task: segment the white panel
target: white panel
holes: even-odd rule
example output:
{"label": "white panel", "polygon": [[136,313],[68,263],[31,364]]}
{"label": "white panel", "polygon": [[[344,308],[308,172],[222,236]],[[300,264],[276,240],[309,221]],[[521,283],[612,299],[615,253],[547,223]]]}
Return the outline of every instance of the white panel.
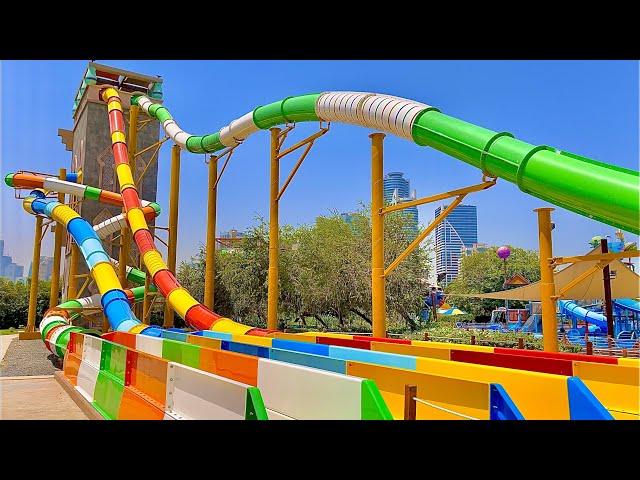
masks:
{"label": "white panel", "polygon": [[122,228],[127,225],[125,214],[120,214],[102,222],[94,227],[94,230],[98,236],[102,239],[113,233],[118,232]]}
{"label": "white panel", "polygon": [[48,340],[49,341],[51,345],[50,346],[52,352],[56,353],[55,346],[57,342],[57,340],[61,334],[73,327],[72,325],[67,325],[56,329]]}
{"label": "white panel", "polygon": [[145,201],[147,200],[140,199],[140,202],[143,208],[144,207],[148,206],[152,203],[149,201]]}
{"label": "white panel", "polygon": [[84,335],[82,357],[82,361],[87,363],[99,369],[100,368],[100,364],[102,341],[101,339],[90,335]]}
{"label": "white panel", "polygon": [[294,420],[296,419],[281,414],[278,412],[272,410],[266,409],[267,411],[268,419],[271,420]]}
{"label": "white panel", "polygon": [[322,419],[361,419],[361,385],[362,379],[326,371],[260,358],[258,365],[258,385],[264,401],[265,407],[290,417],[301,420]]}
{"label": "white panel", "polygon": [[252,134],[260,130],[260,128],[256,126],[253,120],[253,111],[252,111],[235,120],[231,122],[229,126],[231,135],[234,139],[239,140],[243,140]]}
{"label": "white panel", "polygon": [[149,98],[145,96],[141,96],[138,100],[138,104],[148,115],[148,111],[149,107],[153,104]]}
{"label": "white panel", "polygon": [[171,119],[164,122],[163,127],[166,133],[173,139],[177,135],[183,131],[176,123],[175,121]]}
{"label": "white panel", "polygon": [[173,138],[174,142],[177,144],[182,148],[186,148],[186,143],[187,141],[192,135],[186,132],[182,131],[183,132],[178,133],[175,138]]}
{"label": "white panel", "polygon": [[162,357],[162,346],[163,340],[160,338],[143,335],[136,335],[136,349],[145,352],[145,353],[159,357]]}
{"label": "white panel", "polygon": [[101,305],[100,301],[101,299],[101,294],[95,294],[90,296],[77,299],[77,300],[81,305],[84,308],[100,307]]}
{"label": "white panel", "polygon": [[223,145],[227,147],[232,147],[237,145],[238,143],[234,138],[232,134],[229,126],[224,126],[220,131],[220,140]]}
{"label": "white panel", "polygon": [[99,371],[99,369],[94,367],[86,362],[82,361],[78,372],[76,388],[89,402],[93,402],[93,397]]}
{"label": "white panel", "polygon": [[44,318],[43,319],[40,323],[39,329],[41,333],[44,330],[47,325],[55,321],[63,321],[64,323],[68,323],[68,322],[64,317],[57,315],[51,315]]}
{"label": "white panel", "polygon": [[244,420],[245,416],[247,391],[248,385],[170,361],[167,376],[166,412],[176,419],[201,419]]}
{"label": "white panel", "polygon": [[49,190],[61,193],[65,193],[77,196],[83,199],[86,188],[86,185],[79,184],[72,182],[65,181],[54,177],[48,177],[44,180],[43,187],[47,190]]}

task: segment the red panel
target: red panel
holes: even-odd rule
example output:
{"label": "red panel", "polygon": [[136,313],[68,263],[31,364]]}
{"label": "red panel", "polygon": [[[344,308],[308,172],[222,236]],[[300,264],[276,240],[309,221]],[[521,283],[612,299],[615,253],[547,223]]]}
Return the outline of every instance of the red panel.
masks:
{"label": "red panel", "polygon": [[134,235],[134,240],[142,256],[146,252],[154,249],[154,245],[153,238],[149,231],[145,229],[146,230],[141,230],[137,231]]}
{"label": "red panel", "polygon": [[82,355],[84,335],[80,333],[76,332],[71,332],[69,341],[67,347],[68,352],[77,354]]}
{"label": "red panel", "polygon": [[186,323],[198,330],[202,330],[209,329],[214,322],[221,317],[210,310],[202,304],[198,304],[188,309],[185,318]]}
{"label": "red panel", "polygon": [[316,343],[321,344],[333,345],[340,346],[356,348],[370,350],[371,343],[366,341],[329,337],[325,337],[317,336],[316,339]]}
{"label": "red panel", "polygon": [[114,156],[115,163],[116,165],[128,163],[128,152],[127,147],[123,142],[119,142],[112,145],[112,149]]}
{"label": "red panel", "polygon": [[573,365],[571,361],[566,360],[542,358],[538,358],[523,356],[471,351],[457,350],[452,349],[450,354],[452,361],[471,363],[523,370],[562,375],[570,376],[573,375]]}
{"label": "red panel", "polygon": [[115,130],[123,132],[125,132],[125,127],[122,115],[118,115],[119,111],[115,110],[113,110],[108,113],[109,118],[109,122],[115,126]]}
{"label": "red panel", "polygon": [[147,221],[151,221],[155,219],[156,215],[156,214],[155,210],[151,207],[149,206],[145,206],[147,207],[142,207],[142,209],[144,216]]}
{"label": "red panel", "polygon": [[103,203],[119,206],[123,206],[122,197],[119,193],[117,193],[104,190],[101,190],[99,201]]}
{"label": "red panel", "polygon": [[608,357],[596,355],[589,355],[572,353],[548,352],[533,350],[531,350],[500,348],[496,347],[493,351],[496,353],[534,357],[556,359],[561,359],[575,361],[584,361],[596,363],[614,364],[618,364],[618,361],[616,357]]}
{"label": "red panel", "polygon": [[121,193],[124,204],[127,209],[134,208],[138,206],[140,201],[136,188],[132,187],[128,187],[121,191]]}
{"label": "red panel", "polygon": [[135,303],[135,297],[131,289],[124,289],[124,292],[127,297],[127,299],[131,305],[132,304]]}
{"label": "red panel", "polygon": [[259,336],[266,337],[271,337],[273,333],[279,332],[277,331],[279,330],[270,329],[272,330],[255,327],[257,328],[252,329],[245,332],[245,335]]}
{"label": "red panel", "polygon": [[369,342],[375,341],[376,342],[390,343],[399,344],[411,344],[411,340],[405,339],[401,339],[387,338],[367,336],[362,336],[354,335],[353,338],[355,340],[361,340]]}
{"label": "red panel", "polygon": [[159,271],[155,274],[153,278],[153,282],[158,288],[163,296],[166,298],[172,290],[181,286],[171,271],[165,269]]}

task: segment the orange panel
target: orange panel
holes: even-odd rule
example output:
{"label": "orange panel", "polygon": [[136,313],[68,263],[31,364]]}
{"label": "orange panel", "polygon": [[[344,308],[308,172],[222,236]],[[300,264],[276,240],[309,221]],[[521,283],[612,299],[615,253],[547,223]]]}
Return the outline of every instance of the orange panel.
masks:
{"label": "orange panel", "polygon": [[[63,367],[63,372],[66,378],[75,386],[77,383],[77,377],[80,366],[81,360],[81,353],[80,356],[73,353],[66,352]],[[82,352],[82,350],[79,351]]]}
{"label": "orange panel", "polygon": [[99,202],[114,205],[121,206],[123,205],[122,196],[118,193],[107,191],[102,189],[99,196]]}
{"label": "orange panel", "polygon": [[276,332],[274,335],[275,338],[285,340],[289,340],[303,342],[312,343],[316,343],[315,336],[295,334]]}
{"label": "orange panel", "polygon": [[220,350],[216,350],[208,348],[201,348],[200,355],[200,369],[212,373],[257,387],[258,357]]}
{"label": "orange panel", "polygon": [[193,344],[208,348],[219,350],[221,349],[221,340],[213,338],[196,335],[189,335],[185,338],[187,338],[187,343]]}
{"label": "orange panel", "polygon": [[162,420],[164,417],[164,411],[146,400],[129,387],[125,387],[121,399],[120,407],[118,413],[118,420]]}
{"label": "orange panel", "polygon": [[157,408],[164,410],[166,391],[166,379],[167,375],[168,361],[139,351],[127,350],[127,360],[128,368],[127,373],[126,386],[130,388],[149,402],[155,404]]}

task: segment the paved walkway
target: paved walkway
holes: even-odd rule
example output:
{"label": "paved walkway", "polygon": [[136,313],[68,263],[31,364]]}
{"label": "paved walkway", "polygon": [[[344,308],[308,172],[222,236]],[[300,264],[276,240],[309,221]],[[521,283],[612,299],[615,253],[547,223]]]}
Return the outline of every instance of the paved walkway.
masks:
{"label": "paved walkway", "polygon": [[1,362],[5,355],[7,349],[12,340],[18,337],[18,334],[14,334],[12,335],[0,335],[0,362]]}
{"label": "paved walkway", "polygon": [[0,420],[12,420],[87,420],[86,416],[51,374],[43,376],[0,377]]}

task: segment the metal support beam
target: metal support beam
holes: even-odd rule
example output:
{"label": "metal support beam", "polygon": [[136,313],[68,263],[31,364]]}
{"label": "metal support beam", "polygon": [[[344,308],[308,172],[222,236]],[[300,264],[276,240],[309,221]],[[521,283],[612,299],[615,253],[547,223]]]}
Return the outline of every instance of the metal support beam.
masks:
{"label": "metal support beam", "polygon": [[[611,288],[610,273],[609,262],[603,267],[603,271],[604,307],[607,319],[608,337],[610,338],[614,336],[614,323]],[[601,238],[601,251],[604,255],[608,253],[608,243],[606,238]]]}
{"label": "metal support beam", "polygon": [[[170,191],[169,218],[169,236],[167,262],[168,269],[172,272],[175,272],[176,266],[177,239],[179,195],[180,169],[180,155],[181,151],[179,145],[173,145],[171,153],[171,168]],[[165,311],[163,327],[168,328],[174,326],[174,312],[168,302],[165,302]]]}
{"label": "metal support beam", "polygon": [[372,323],[373,337],[386,337],[386,310],[384,264],[384,218],[381,212],[384,204],[383,187],[383,141],[385,137],[385,133],[375,133],[368,135],[371,140],[371,208],[372,240],[372,258],[371,262],[372,274]]}
{"label": "metal support beam", "polygon": [[600,262],[583,272],[579,275],[566,284],[555,294],[553,298],[557,300],[557,299],[562,297],[575,286],[583,281],[592,275],[599,270],[601,270],[609,263],[605,260]]}
{"label": "metal support beam", "polygon": [[77,275],[79,260],[81,253],[78,246],[75,242],[71,236],[70,242],[71,254],[70,260],[67,283],[67,293],[66,300],[71,300],[77,298]]}
{"label": "metal support beam", "polygon": [[[207,214],[206,254],[205,267],[204,296],[204,305],[213,311],[215,299],[215,240],[217,200],[218,169],[217,167],[218,157],[213,154],[210,158],[208,168],[208,181],[209,189],[208,193]],[[223,171],[230,157],[224,162]]]}
{"label": "metal support beam", "polygon": [[549,260],[552,265],[554,266],[562,264],[573,263],[584,261],[593,261],[608,260],[609,263],[614,260],[619,259],[636,257],[640,257],[640,251],[625,251],[616,253],[612,252],[598,254],[564,257],[555,257]]}
{"label": "metal support beam", "polygon": [[35,218],[34,242],[32,259],[31,278],[27,324],[25,332],[35,332],[35,321],[37,305],[39,274],[39,267],[40,259],[43,217],[38,215]]}
{"label": "metal support beam", "polygon": [[278,283],[279,275],[279,219],[278,202],[277,197],[279,189],[279,150],[282,143],[280,142],[281,128],[274,127],[270,129],[271,136],[270,141],[270,206],[269,251],[268,286],[268,296],[267,329],[277,329],[278,325],[278,307],[279,287]]}
{"label": "metal support beam", "polygon": [[[65,228],[62,223],[58,222],[55,228],[54,240],[53,263],[51,279],[49,308],[54,308],[58,303],[58,296],[60,292],[60,270]],[[66,168],[59,168],[59,179],[66,180]],[[58,200],[61,204],[65,203],[65,193],[58,193]]]}
{"label": "metal support beam", "polygon": [[555,288],[553,269],[549,261],[553,256],[551,225],[551,212],[555,209],[551,208],[540,208],[534,210],[538,215],[539,253],[541,278],[540,283],[540,294],[542,311],[543,345],[544,351],[553,352],[558,352]]}

